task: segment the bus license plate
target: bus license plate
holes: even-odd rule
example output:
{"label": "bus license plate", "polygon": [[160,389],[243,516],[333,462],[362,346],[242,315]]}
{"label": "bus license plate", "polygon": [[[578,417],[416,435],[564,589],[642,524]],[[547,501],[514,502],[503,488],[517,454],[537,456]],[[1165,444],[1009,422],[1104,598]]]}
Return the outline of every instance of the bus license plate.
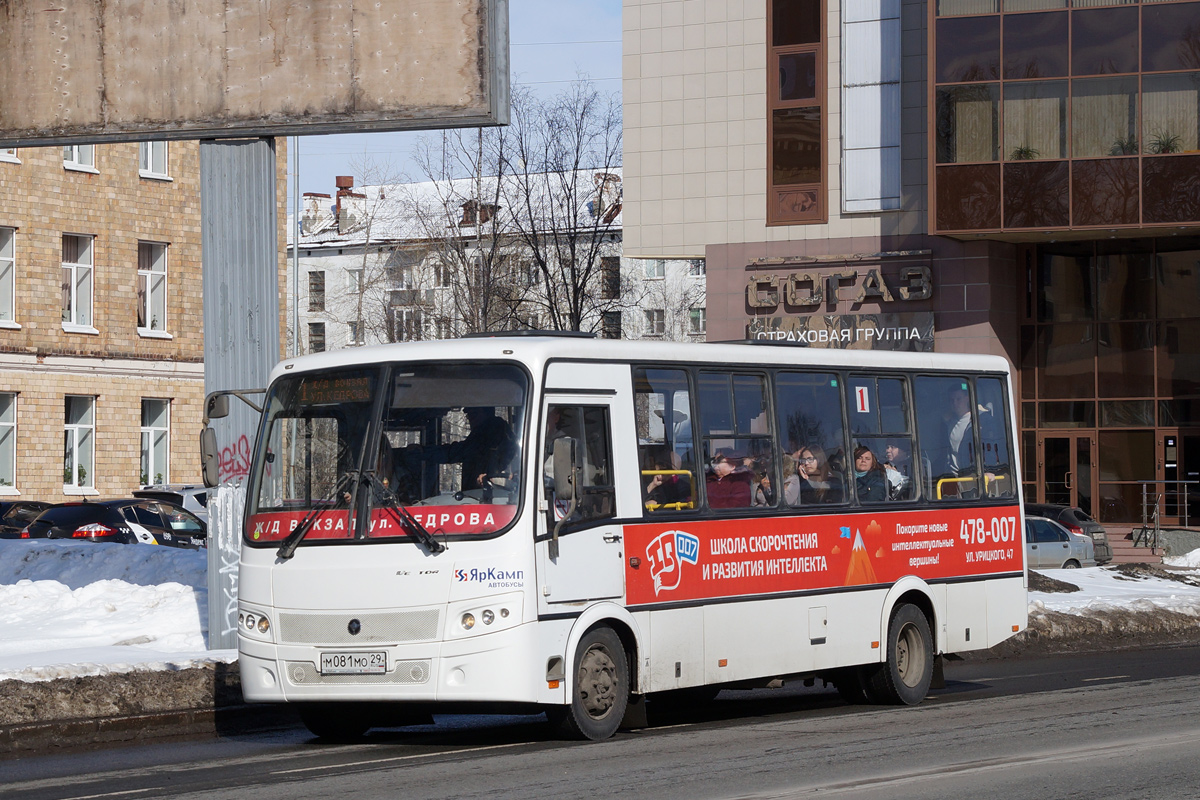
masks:
{"label": "bus license plate", "polygon": [[321,653],[320,672],[324,675],[350,675],[383,674],[387,673],[387,655],[383,650],[373,652],[339,652]]}

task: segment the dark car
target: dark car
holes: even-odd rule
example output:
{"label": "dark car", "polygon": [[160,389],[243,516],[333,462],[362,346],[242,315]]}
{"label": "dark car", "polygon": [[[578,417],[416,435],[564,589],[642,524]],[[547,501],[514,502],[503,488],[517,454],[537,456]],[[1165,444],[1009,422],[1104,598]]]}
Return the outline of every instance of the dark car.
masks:
{"label": "dark car", "polygon": [[1087,536],[1093,540],[1096,564],[1104,564],[1112,560],[1112,551],[1108,542],[1106,529],[1079,508],[1053,504],[1025,503],[1024,508],[1026,514],[1048,518],[1059,523],[1072,533]]}
{"label": "dark car", "polygon": [[21,538],[21,531],[41,513],[53,505],[47,502],[37,501],[6,501],[0,503],[0,538],[4,539]]}
{"label": "dark car", "polygon": [[207,535],[206,524],[190,512],[176,505],[161,501],[137,498],[97,502],[58,504],[42,512],[21,534],[31,538],[70,539],[103,542],[157,544],[177,547],[194,548],[205,546]]}
{"label": "dark car", "polygon": [[133,497],[163,500],[188,510],[207,523],[207,503],[209,498],[210,490],[202,485],[162,484],[144,486],[132,492]]}

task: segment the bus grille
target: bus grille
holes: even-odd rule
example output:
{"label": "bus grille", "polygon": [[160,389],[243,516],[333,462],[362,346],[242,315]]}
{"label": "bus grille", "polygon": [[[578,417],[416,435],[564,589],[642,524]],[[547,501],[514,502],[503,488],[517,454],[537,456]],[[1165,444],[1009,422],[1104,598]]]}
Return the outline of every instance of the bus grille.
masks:
{"label": "bus grille", "polygon": [[[281,613],[279,620],[280,640],[284,643],[315,644],[358,644],[382,642],[394,643],[429,640],[437,638],[440,625],[440,614],[438,608],[429,610],[377,613],[302,614],[296,613]],[[356,636],[349,632],[351,620],[358,620],[360,629]]]}
{"label": "bus grille", "polygon": [[311,662],[286,662],[286,672],[291,685],[323,685],[346,684],[361,685],[378,684],[411,685],[425,684],[429,681],[431,670],[431,660],[411,660],[397,662],[393,670],[387,674],[367,675],[322,675],[316,665]]}

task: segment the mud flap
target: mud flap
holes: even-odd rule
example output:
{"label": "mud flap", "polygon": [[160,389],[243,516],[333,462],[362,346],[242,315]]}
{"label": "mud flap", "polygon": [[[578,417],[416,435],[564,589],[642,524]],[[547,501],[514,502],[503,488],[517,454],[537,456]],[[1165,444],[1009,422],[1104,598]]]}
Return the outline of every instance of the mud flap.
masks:
{"label": "mud flap", "polygon": [[933,665],[930,689],[941,689],[945,688],[944,668],[944,662],[943,655],[940,654],[935,656]]}
{"label": "mud flap", "polygon": [[620,729],[630,729],[645,728],[649,726],[646,709],[646,698],[644,694],[637,694],[629,697],[625,713],[620,724]]}

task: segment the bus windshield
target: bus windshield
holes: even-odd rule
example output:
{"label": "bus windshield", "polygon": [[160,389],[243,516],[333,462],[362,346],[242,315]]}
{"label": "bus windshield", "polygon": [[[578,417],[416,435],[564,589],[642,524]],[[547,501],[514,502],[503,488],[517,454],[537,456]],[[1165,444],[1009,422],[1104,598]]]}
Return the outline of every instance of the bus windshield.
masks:
{"label": "bus windshield", "polygon": [[397,364],[304,374],[279,379],[271,388],[248,501],[250,505],[246,535],[248,544],[275,545],[304,523],[304,543],[333,540],[370,541],[406,536],[405,512],[432,535],[486,535],[502,530],[516,517],[521,479],[520,469],[528,386],[527,374],[513,365]]}

